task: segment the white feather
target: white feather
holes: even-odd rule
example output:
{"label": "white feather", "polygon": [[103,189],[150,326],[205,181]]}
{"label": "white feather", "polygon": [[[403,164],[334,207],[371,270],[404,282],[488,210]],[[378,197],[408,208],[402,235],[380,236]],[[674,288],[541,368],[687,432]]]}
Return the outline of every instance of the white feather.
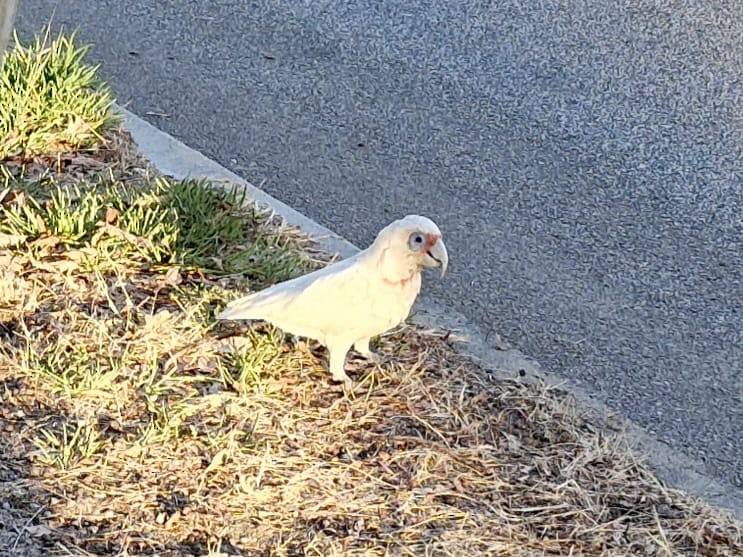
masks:
{"label": "white feather", "polygon": [[[343,369],[344,356],[353,344],[364,351],[370,338],[382,333],[399,324],[407,317],[421,287],[421,253],[410,252],[407,238],[414,230],[441,236],[434,223],[423,217],[409,216],[384,227],[371,246],[352,257],[306,275],[281,283],[231,302],[216,318],[221,319],[238,319],[265,320],[289,333],[318,340],[330,350],[330,369],[337,380],[348,380]],[[442,241],[441,248],[446,256]]]}

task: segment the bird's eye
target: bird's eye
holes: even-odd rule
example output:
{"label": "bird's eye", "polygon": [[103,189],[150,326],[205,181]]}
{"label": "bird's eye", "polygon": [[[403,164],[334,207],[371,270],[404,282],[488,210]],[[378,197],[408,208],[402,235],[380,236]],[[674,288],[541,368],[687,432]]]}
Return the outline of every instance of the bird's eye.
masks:
{"label": "bird's eye", "polygon": [[409,245],[412,250],[417,251],[423,248],[425,240],[422,234],[416,232],[411,235],[409,239]]}

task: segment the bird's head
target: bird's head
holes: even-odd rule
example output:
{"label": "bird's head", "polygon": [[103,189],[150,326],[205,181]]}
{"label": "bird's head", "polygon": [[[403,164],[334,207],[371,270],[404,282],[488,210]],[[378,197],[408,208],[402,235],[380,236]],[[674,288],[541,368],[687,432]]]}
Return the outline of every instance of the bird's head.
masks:
{"label": "bird's head", "polygon": [[448,264],[448,254],[439,229],[435,223],[426,217],[415,215],[409,215],[393,222],[380,231],[372,247],[379,250],[383,274],[391,281],[404,280],[425,268],[441,267],[441,277],[445,274]]}

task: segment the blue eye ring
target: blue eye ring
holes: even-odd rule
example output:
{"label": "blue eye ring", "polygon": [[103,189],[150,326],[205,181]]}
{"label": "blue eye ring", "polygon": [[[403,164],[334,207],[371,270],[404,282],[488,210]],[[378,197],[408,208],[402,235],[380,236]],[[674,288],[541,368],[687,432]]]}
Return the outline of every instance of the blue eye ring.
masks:
{"label": "blue eye ring", "polygon": [[419,232],[415,232],[410,235],[408,243],[411,250],[415,251],[419,251],[423,249],[425,245],[425,238],[423,234]]}

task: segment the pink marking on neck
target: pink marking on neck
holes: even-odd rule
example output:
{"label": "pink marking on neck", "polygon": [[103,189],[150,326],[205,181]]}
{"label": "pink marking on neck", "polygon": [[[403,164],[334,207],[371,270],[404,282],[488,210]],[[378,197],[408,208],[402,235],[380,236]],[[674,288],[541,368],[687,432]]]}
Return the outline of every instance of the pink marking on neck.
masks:
{"label": "pink marking on neck", "polygon": [[411,282],[413,277],[411,276],[405,279],[403,279],[399,281],[392,281],[385,278],[382,280],[386,283],[393,286],[398,286],[402,287],[406,286]]}

